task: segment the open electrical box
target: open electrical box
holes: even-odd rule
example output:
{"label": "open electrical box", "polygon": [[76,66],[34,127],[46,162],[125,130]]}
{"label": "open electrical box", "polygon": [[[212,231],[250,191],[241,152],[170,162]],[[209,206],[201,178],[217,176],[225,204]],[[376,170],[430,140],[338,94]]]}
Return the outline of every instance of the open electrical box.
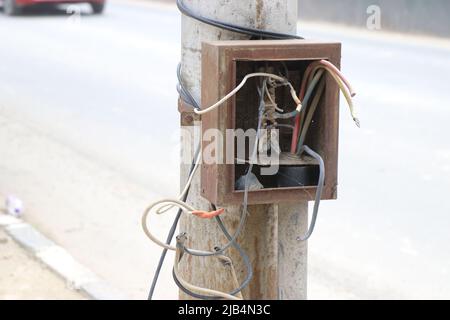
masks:
{"label": "open electrical box", "polygon": [[[211,105],[231,91],[249,73],[266,70],[283,74],[295,89],[299,88],[306,68],[312,63],[319,60],[327,60],[339,68],[341,56],[341,44],[303,40],[245,40],[241,41],[219,41],[202,43],[202,79],[209,79],[202,82],[202,107]],[[314,159],[305,155],[299,157],[290,153],[290,142],[292,119],[278,119],[279,147],[281,151],[277,164],[280,168],[274,175],[260,175],[260,169],[268,165],[262,159],[254,163],[253,171],[263,187],[257,190],[249,190],[248,197],[248,204],[259,204],[291,201],[314,200],[317,185],[318,165]],[[337,195],[338,128],[339,122],[339,87],[329,74],[324,74],[324,90],[311,121],[305,142],[320,155],[324,161],[326,173],[322,199],[336,199]],[[222,106],[202,116],[202,132],[212,129],[218,129],[225,138],[227,129],[249,129],[257,127],[258,97],[256,89],[260,79],[252,77],[237,94]],[[238,180],[244,173],[248,165],[249,158],[240,159],[234,154],[232,163],[203,163],[201,169],[201,195],[218,206],[243,203],[244,191],[236,186]],[[290,97],[288,89],[276,89],[276,103],[282,107],[284,112],[291,112],[297,107]],[[227,154],[227,144],[223,143],[223,155]],[[207,142],[202,143],[206,148]]]}

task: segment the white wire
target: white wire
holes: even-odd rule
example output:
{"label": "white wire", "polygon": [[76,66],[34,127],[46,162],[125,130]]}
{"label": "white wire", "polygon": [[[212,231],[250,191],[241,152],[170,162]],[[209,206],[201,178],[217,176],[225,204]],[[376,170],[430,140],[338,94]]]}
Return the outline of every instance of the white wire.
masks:
{"label": "white wire", "polygon": [[291,83],[284,78],[275,74],[259,72],[257,73],[251,73],[246,75],[238,86],[237,86],[230,92],[216,103],[207,108],[199,110],[194,108],[194,113],[201,115],[211,111],[215,109],[221,105],[229,99],[234,95],[244,86],[248,79],[255,77],[267,77],[281,82],[285,85],[289,86],[291,95],[297,106],[296,108],[299,113],[301,109],[301,102],[298,97],[296,92]]}
{"label": "white wire", "polygon": [[[180,209],[184,212],[190,214],[197,209],[185,202],[180,199],[162,199],[152,203],[145,209],[141,219],[141,224],[144,232],[149,239],[156,244],[161,247],[168,250],[176,251],[176,247],[170,245],[163,242],[156,237],[152,233],[148,227],[148,217],[150,212],[156,207],[161,204],[163,204],[155,211],[160,214],[167,211],[172,208],[176,207]],[[182,196],[187,191],[191,183],[196,170],[201,162],[201,151],[197,158],[195,166],[189,177],[185,187],[181,194]],[[190,251],[199,254],[203,254],[210,255],[215,252],[213,252],[186,248]]]}
{"label": "white wire", "polygon": [[281,112],[281,113],[285,111],[284,110],[278,107],[276,103],[274,101],[270,93],[269,94],[269,90],[267,86],[267,83],[263,84],[265,85],[265,89],[266,95],[270,101],[271,105],[272,104],[276,111]]}
{"label": "white wire", "polygon": [[169,250],[176,251],[176,247],[172,246],[161,241],[156,237],[152,234],[147,225],[148,216],[152,209],[156,206],[163,203],[175,206],[179,208],[183,211],[189,213],[195,210],[195,209],[186,203],[176,199],[163,199],[150,204],[147,208],[142,216],[141,222],[144,232],[151,241],[165,249]]}
{"label": "white wire", "polygon": [[[194,176],[201,162],[201,152],[199,152],[197,157],[195,161],[195,165],[191,173],[190,174],[183,190],[180,194],[177,200],[181,200],[185,195],[188,191],[191,184]],[[167,204],[158,208],[156,211],[157,214],[161,214],[166,212],[174,207],[176,205],[171,204]]]}
{"label": "white wire", "polygon": [[[180,275],[178,271],[179,256],[180,254],[178,249],[176,256],[175,257],[174,269],[173,270],[177,279],[182,285],[184,287],[192,291],[203,294],[213,296],[217,296],[230,300],[242,300],[242,296],[238,297],[229,294],[224,292],[210,289],[196,286],[184,280]],[[231,260],[227,257],[222,255],[216,257],[220,258],[225,259],[229,261],[231,264]],[[233,271],[234,277],[235,278],[236,277]]]}

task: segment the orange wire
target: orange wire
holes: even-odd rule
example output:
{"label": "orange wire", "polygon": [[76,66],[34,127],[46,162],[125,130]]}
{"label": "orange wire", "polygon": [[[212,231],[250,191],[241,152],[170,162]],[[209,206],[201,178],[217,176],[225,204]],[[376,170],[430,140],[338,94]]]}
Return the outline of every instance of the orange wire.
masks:
{"label": "orange wire", "polygon": [[220,208],[220,209],[213,211],[210,212],[197,210],[192,211],[192,214],[198,217],[208,219],[212,218],[221,214],[226,210],[224,208]]}

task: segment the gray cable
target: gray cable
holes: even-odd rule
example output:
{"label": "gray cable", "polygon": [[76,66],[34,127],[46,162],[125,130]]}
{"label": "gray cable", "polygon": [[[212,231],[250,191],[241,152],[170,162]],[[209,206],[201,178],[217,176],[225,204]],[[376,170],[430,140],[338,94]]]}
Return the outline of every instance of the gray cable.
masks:
{"label": "gray cable", "polygon": [[[161,269],[163,264],[168,250],[163,248],[159,261],[158,265],[153,278],[150,290],[148,296],[148,300],[152,300]],[[170,244],[172,240],[174,235],[180,218],[182,213],[182,209],[179,209],[170,230],[166,242],[168,244]],[[195,168],[195,161],[201,149],[200,144],[196,150],[193,159],[189,172],[189,176]],[[181,200],[186,201],[189,193],[189,188],[186,193]]]}
{"label": "gray cable", "polygon": [[325,79],[322,78],[316,91],[316,94],[312,101],[310,106],[308,106],[308,110],[306,112],[306,116],[305,114],[302,116],[306,117],[301,121],[303,124],[301,127],[297,145],[297,149],[300,150],[305,141],[306,137],[306,135],[312,122],[312,119],[315,112],[320,101],[323,92],[325,87]]}
{"label": "gray cable", "polygon": [[[230,295],[234,295],[238,293],[244,289],[248,285],[251,280],[253,276],[253,272],[250,260],[247,254],[243,250],[237,242],[233,242],[233,246],[237,249],[245,264],[247,269],[247,274],[246,278],[239,287],[229,292]],[[194,292],[184,287],[179,281],[175,273],[172,269],[172,275],[175,282],[178,287],[185,293],[193,297],[198,299],[209,300],[213,300],[222,299],[221,297],[202,295]],[[224,225],[223,222],[219,216],[215,216],[216,220],[220,228],[229,241],[232,241],[232,238],[228,231]],[[212,205],[214,210],[216,206]]]}
{"label": "gray cable", "polygon": [[[238,250],[244,261],[247,267],[247,277],[238,289],[233,290],[230,294],[233,295],[241,291],[251,280],[253,273],[250,261],[245,253],[237,243],[236,240],[245,222],[247,214],[248,199],[249,183],[248,179],[253,167],[253,160],[256,156],[258,144],[258,140],[262,124],[262,120],[265,108],[264,98],[267,79],[264,79],[261,86],[258,90],[260,97],[258,112],[258,122],[255,143],[252,152],[251,158],[249,158],[249,167],[245,179],[245,186],[243,203],[243,207],[239,224],[235,234],[231,237],[219,216],[216,216],[216,220],[229,242],[221,248],[215,248],[217,249],[214,253],[198,252],[194,252],[183,246],[182,247],[183,251],[194,256],[200,256],[204,257],[211,256],[223,253],[228,248],[232,245]],[[189,290],[182,285],[177,278],[173,269],[172,273],[174,280],[178,287],[185,293],[195,298],[207,300],[217,299],[220,297],[207,296],[198,294]]]}
{"label": "gray cable", "polygon": [[258,123],[256,134],[255,144],[253,150],[250,160],[250,164],[245,178],[245,186],[243,203],[243,207],[239,224],[236,231],[233,236],[231,240],[218,250],[214,252],[200,252],[191,250],[185,247],[183,247],[184,252],[196,256],[212,256],[221,254],[231,246],[235,242],[241,231],[246,220],[248,203],[249,177],[253,167],[253,160],[256,156],[258,145],[258,139],[260,132],[262,124],[262,119],[265,108],[264,96],[265,92],[265,84],[267,80],[265,78],[263,81],[262,87],[257,89],[260,95]]}
{"label": "gray cable", "polygon": [[191,94],[184,85],[184,82],[182,78],[181,71],[181,63],[179,63],[177,67],[177,75],[178,83],[176,89],[182,99],[182,100],[191,105],[196,109],[200,109],[200,105],[199,104]]}
{"label": "gray cable", "polygon": [[302,127],[303,126],[306,110],[308,106],[309,101],[316,86],[320,80],[324,72],[323,68],[316,73],[307,89],[307,90],[303,99],[304,107],[301,112],[300,119],[301,120],[300,127]]}
{"label": "gray cable", "polygon": [[301,148],[303,152],[303,150],[318,161],[320,170],[318,183],[315,197],[315,201],[310,225],[306,233],[302,236],[298,236],[297,239],[299,241],[304,241],[308,240],[313,233],[317,217],[321,198],[323,190],[324,185],[325,173],[325,167],[324,162],[321,156],[306,145]]}

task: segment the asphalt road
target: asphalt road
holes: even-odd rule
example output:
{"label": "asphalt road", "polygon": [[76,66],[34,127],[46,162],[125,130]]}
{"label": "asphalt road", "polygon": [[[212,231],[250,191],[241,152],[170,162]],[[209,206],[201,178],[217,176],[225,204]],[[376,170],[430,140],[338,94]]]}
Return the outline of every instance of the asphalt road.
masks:
{"label": "asphalt road", "polygon": [[[82,262],[134,298],[144,298],[159,251],[143,237],[139,224],[140,212],[147,203],[162,195],[176,196],[178,188],[177,150],[178,120],[175,70],[179,57],[179,15],[174,7],[111,0],[104,15],[91,17],[87,6],[80,17],[66,15],[64,10],[51,13],[33,12],[21,17],[0,17],[0,194],[16,193],[27,205],[26,218],[67,249]],[[450,42],[311,24],[299,24],[299,32],[308,37],[341,41],[343,45],[343,69],[358,92],[356,102],[362,124],[362,129],[355,128],[343,102],[341,109],[339,200],[322,203],[316,230],[309,244],[309,298],[450,298],[449,205],[446,198],[450,189],[450,91]],[[158,294],[158,298],[176,298],[176,290],[167,267]],[[170,220],[154,221],[162,236]]]}

